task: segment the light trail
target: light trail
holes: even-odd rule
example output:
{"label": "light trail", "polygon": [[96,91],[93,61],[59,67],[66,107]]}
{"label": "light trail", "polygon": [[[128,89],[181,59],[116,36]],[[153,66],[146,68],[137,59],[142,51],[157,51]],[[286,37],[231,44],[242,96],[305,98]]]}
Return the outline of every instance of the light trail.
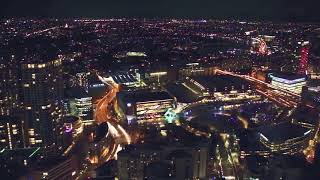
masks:
{"label": "light trail", "polygon": [[111,132],[110,133],[114,138],[115,136],[115,138],[120,136],[118,131],[111,123],[107,122],[109,131],[107,132]]}
{"label": "light trail", "polygon": [[216,73],[218,73],[237,77],[251,82],[257,85],[264,86],[264,88],[257,86],[257,87],[256,91],[270,99],[278,103],[283,106],[295,108],[298,104],[300,102],[298,102],[301,97],[300,95],[294,93],[284,89],[276,87],[270,84],[252,77],[245,75],[239,75],[232,72],[225,71],[218,69],[216,69]]}
{"label": "light trail", "polygon": [[[265,88],[262,88],[258,89],[258,85],[256,91],[277,103],[286,107],[290,108],[295,109],[300,102],[301,98],[301,96],[295,93],[289,91],[285,89],[276,87],[270,84],[252,77],[244,75],[238,75],[234,73],[217,69],[216,72],[223,74],[225,74],[237,77],[247,80],[256,84],[265,86]],[[303,152],[305,156],[307,161],[311,163],[314,161],[315,155],[315,148],[317,143],[319,143],[320,139],[320,122],[318,125],[317,123],[316,131],[314,137],[310,140],[309,145]],[[307,105],[307,107],[314,109],[315,109],[315,107],[311,105]]]}
{"label": "light trail", "polygon": [[63,27],[61,26],[56,26],[54,27],[45,29],[33,32],[29,33],[26,34],[26,38],[27,37],[34,35],[40,34],[48,31],[57,29]]}
{"label": "light trail", "polygon": [[120,146],[118,146],[116,150],[116,152],[114,158],[117,159],[117,153],[122,150],[122,147]]}
{"label": "light trail", "polygon": [[[111,154],[113,154],[113,152],[115,152],[117,148],[118,145],[114,144],[113,145],[111,152],[110,150]],[[115,156],[110,156],[112,155],[109,156],[107,156],[109,157],[105,160],[108,161],[114,157]]]}
{"label": "light trail", "polygon": [[126,132],[122,126],[118,124],[118,129],[121,131],[124,136],[126,140],[127,144],[131,144],[131,138],[127,132]]}
{"label": "light trail", "polygon": [[109,144],[106,148],[102,150],[102,155],[101,153],[100,159],[104,162],[108,161],[112,159],[116,158],[116,154],[121,150],[121,146],[117,139],[123,139],[124,141],[125,142],[121,141],[121,144],[129,144],[131,143],[131,139],[129,135],[125,130],[117,121],[113,116],[111,111],[107,108],[113,105],[116,94],[118,91],[117,86],[113,84],[115,83],[110,82],[111,79],[105,78],[98,76],[100,80],[111,88],[105,95],[104,97],[97,101],[95,116],[95,119],[98,125],[104,122],[108,123],[108,132],[106,136],[106,138],[112,138],[112,143]]}

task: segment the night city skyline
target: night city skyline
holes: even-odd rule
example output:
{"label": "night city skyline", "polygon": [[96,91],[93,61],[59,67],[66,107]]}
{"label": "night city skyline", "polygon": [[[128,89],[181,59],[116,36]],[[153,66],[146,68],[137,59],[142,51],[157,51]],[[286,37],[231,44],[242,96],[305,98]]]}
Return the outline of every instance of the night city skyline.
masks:
{"label": "night city skyline", "polygon": [[288,0],[280,1],[272,0],[260,2],[252,0],[200,1],[153,1],[149,0],[89,1],[36,0],[24,1],[13,0],[3,3],[0,9],[0,178],[8,180],[84,180],[89,179],[102,180],[320,180],[320,19],[319,2]]}

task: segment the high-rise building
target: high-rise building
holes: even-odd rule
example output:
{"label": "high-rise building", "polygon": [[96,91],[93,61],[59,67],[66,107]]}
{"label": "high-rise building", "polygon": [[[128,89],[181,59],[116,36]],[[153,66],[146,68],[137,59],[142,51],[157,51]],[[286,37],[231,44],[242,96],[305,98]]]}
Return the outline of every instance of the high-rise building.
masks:
{"label": "high-rise building", "polygon": [[12,150],[13,149],[22,148],[23,146],[23,122],[19,117],[13,116],[0,116],[0,148],[3,149],[8,149]]}
{"label": "high-rise building", "polygon": [[92,97],[88,95],[84,88],[80,87],[72,87],[74,88],[70,88],[66,93],[68,97],[68,101],[69,107],[68,106],[69,112],[70,114],[76,116],[81,117],[83,121],[92,121],[93,117],[93,108]]}
{"label": "high-rise building", "polygon": [[57,59],[49,61],[42,61],[37,58],[35,63],[25,63],[21,65],[22,81],[22,85],[23,103],[25,123],[26,145],[28,147],[40,147],[46,150],[43,152],[56,152],[58,145],[59,147],[58,140],[62,132],[62,125],[63,112],[62,108],[63,102],[63,81],[62,77],[63,73],[62,68],[62,59]]}
{"label": "high-rise building", "polygon": [[12,115],[15,108],[19,105],[18,98],[18,84],[17,86],[18,77],[16,72],[17,68],[13,68],[13,64],[15,60],[15,56],[0,56],[0,108],[0,115]]}

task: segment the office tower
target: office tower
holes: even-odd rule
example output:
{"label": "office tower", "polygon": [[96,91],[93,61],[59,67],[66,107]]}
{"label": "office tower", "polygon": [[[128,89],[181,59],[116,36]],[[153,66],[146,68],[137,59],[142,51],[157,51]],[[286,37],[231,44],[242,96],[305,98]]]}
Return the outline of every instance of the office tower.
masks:
{"label": "office tower", "polygon": [[0,148],[3,149],[8,149],[12,150],[13,149],[22,148],[23,146],[23,122],[19,117],[15,116],[0,116]]}
{"label": "office tower", "polygon": [[93,110],[92,97],[87,93],[83,87],[75,87],[68,89],[67,92],[66,92],[68,100],[68,105],[69,113],[72,115],[77,116],[82,118],[82,121],[86,122],[87,121],[92,121],[93,117]]}
{"label": "office tower", "polygon": [[56,152],[59,145],[57,142],[62,133],[62,123],[63,113],[62,109],[63,103],[63,81],[62,77],[63,73],[62,68],[62,60],[58,59],[47,61],[43,61],[38,58],[35,61],[31,60],[21,65],[22,81],[23,106],[25,114],[25,119],[26,147],[39,147],[43,148],[44,152],[49,153]]}
{"label": "office tower", "polygon": [[0,115],[9,115],[13,114],[14,109],[19,105],[18,98],[18,88],[17,83],[18,79],[17,75],[16,68],[14,68],[15,56],[11,55],[13,56],[0,56]]}

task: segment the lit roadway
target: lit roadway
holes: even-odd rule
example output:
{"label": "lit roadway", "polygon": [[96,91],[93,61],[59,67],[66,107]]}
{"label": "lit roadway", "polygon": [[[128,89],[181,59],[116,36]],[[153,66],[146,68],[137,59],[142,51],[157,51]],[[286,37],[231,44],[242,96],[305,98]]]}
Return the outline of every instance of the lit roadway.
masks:
{"label": "lit roadway", "polygon": [[28,32],[25,36],[27,37],[35,35],[38,35],[49,31],[61,28],[63,26],[57,26],[49,28],[36,31],[29,33]]}
{"label": "lit roadway", "polygon": [[95,117],[97,124],[100,124],[104,122],[107,122],[108,126],[108,132],[106,136],[106,138],[110,138],[111,139],[110,144],[109,144],[103,149],[101,154],[99,158],[101,162],[105,162],[111,159],[115,158],[118,151],[121,150],[121,144],[129,144],[131,143],[131,139],[127,132],[124,129],[113,115],[111,111],[111,110],[113,106],[114,99],[118,90],[116,86],[111,83],[106,81],[101,77],[98,78],[103,81],[103,82],[111,87],[111,90],[110,90],[106,93],[104,97],[99,100],[96,106]]}
{"label": "lit roadway", "polygon": [[217,69],[215,73],[234,76],[248,81],[255,85],[256,91],[281,106],[289,108],[293,108],[297,107],[298,103],[300,102],[301,96],[295,93],[288,91],[284,89],[280,89],[270,84],[257,79],[246,75],[239,75],[232,72],[225,71]]}
{"label": "lit roadway", "polygon": [[[257,92],[263,95],[273,101],[279,105],[292,109],[296,108],[298,104],[299,104],[301,100],[301,96],[297,94],[291,92],[284,89],[280,89],[272,85],[252,77],[244,75],[239,75],[232,72],[225,71],[223,70],[218,69],[217,68],[216,73],[222,74],[229,75],[241,78],[251,82],[255,85],[256,89]],[[320,138],[320,123],[316,125],[316,126],[314,138],[310,140],[309,145],[303,152],[305,154],[306,158],[309,162],[313,162],[315,155],[315,147],[318,142],[319,144]],[[315,107],[308,105],[306,105],[310,108],[314,109]]]}

